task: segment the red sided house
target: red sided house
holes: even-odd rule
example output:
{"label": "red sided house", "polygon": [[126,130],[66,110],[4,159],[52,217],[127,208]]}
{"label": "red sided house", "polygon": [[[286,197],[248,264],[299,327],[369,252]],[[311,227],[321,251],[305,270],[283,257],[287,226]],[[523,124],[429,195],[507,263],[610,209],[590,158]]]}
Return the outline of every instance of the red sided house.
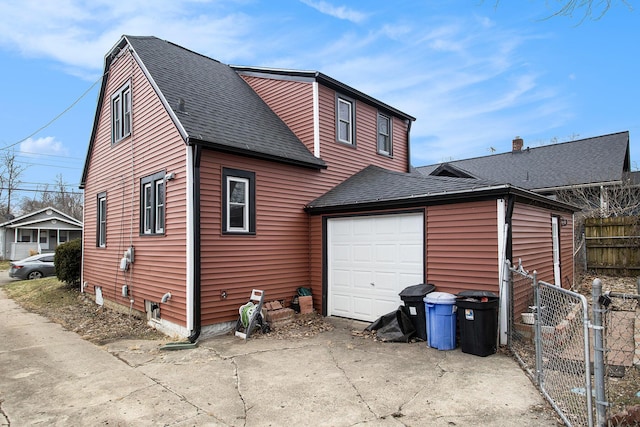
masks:
{"label": "red sided house", "polygon": [[500,291],[504,257],[526,260],[525,268],[538,270],[540,279],[570,285],[573,280],[572,241],[572,208],[537,194],[508,185],[471,178],[426,176],[410,171],[409,134],[413,117],[318,72],[229,66],[156,37],[123,37],[105,57],[105,71],[81,186],[85,192],[85,232],[83,238],[83,291],[96,294],[97,299],[144,311],[152,324],[164,332],[196,340],[200,334],[227,331],[238,319],[238,307],[247,301],[253,288],[264,290],[266,300],[290,300],[300,286],[312,288],[315,309],[324,314],[370,321],[397,308],[401,301],[397,294],[407,286],[429,281],[441,291],[454,292],[471,289]]}

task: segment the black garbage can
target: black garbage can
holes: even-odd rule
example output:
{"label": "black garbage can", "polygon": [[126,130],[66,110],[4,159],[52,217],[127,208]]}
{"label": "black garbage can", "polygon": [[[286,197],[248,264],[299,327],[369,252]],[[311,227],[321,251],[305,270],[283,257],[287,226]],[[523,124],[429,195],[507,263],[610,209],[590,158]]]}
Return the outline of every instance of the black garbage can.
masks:
{"label": "black garbage can", "polygon": [[482,291],[465,291],[457,294],[456,306],[458,307],[458,325],[460,333],[461,352],[482,356],[487,356],[493,354],[497,351],[497,338],[499,297],[492,292]]}
{"label": "black garbage can", "polygon": [[406,308],[405,312],[408,314],[415,329],[416,330],[415,337],[424,341],[427,341],[425,310],[423,299],[427,294],[434,291],[436,285],[430,284],[418,284],[403,289],[399,294]]}

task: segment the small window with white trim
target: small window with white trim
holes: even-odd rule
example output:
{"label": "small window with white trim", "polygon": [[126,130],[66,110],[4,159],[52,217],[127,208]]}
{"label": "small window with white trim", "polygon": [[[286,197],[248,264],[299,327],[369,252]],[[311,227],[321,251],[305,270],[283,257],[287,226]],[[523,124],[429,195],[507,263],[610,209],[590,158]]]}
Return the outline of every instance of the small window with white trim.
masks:
{"label": "small window with white trim", "polygon": [[381,113],[378,113],[377,128],[377,135],[378,153],[388,156],[392,156],[392,122],[390,117]]}
{"label": "small window with white trim", "polygon": [[255,173],[247,171],[225,168],[223,168],[223,210],[222,214],[223,220],[223,233],[228,234],[255,234]]}
{"label": "small window with white trim", "polygon": [[130,83],[128,82],[112,95],[111,100],[112,132],[112,142],[114,144],[127,137],[131,134],[131,108],[132,104]]}
{"label": "small window with white trim", "polygon": [[100,193],[97,197],[97,223],[96,246],[99,247],[106,247],[106,193]]}
{"label": "small window with white trim", "polygon": [[146,177],[141,180],[141,210],[140,233],[144,235],[163,235],[165,231],[165,172],[160,172],[153,175]]}
{"label": "small window with white trim", "polygon": [[337,134],[337,140],[346,144],[355,145],[355,100],[341,96],[337,96],[336,105],[337,112],[336,116],[337,128],[336,130]]}

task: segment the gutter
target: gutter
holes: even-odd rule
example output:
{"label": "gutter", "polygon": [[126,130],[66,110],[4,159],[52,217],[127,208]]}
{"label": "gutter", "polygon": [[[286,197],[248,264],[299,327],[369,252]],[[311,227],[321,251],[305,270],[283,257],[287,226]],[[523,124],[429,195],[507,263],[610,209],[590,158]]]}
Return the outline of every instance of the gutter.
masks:
{"label": "gutter", "polygon": [[520,197],[524,199],[540,203],[546,206],[575,213],[579,209],[571,205],[557,201],[533,192],[504,184],[495,186],[480,187],[467,190],[426,194],[401,196],[397,198],[382,200],[356,201],[340,205],[320,206],[316,207],[308,205],[303,209],[311,215],[334,213],[355,212],[359,211],[399,208],[406,208],[459,202],[509,196],[514,197]]}

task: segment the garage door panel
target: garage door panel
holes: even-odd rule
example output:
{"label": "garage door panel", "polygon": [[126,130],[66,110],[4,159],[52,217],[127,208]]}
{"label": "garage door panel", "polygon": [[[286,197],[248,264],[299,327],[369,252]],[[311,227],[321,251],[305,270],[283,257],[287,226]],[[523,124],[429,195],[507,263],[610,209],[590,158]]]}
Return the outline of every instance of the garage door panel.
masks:
{"label": "garage door panel", "polygon": [[357,244],[352,246],[352,257],[353,261],[358,262],[365,262],[369,263],[372,259],[372,246],[368,244],[366,245],[361,244]]}
{"label": "garage door panel", "polygon": [[398,257],[397,245],[393,244],[377,244],[375,248],[375,255],[376,253],[375,259],[377,263],[383,262],[390,263],[394,263],[397,261]]}
{"label": "garage door panel", "polygon": [[367,318],[371,318],[373,312],[372,301],[370,298],[352,297],[353,309],[354,314],[360,317]]}
{"label": "garage door panel", "polygon": [[397,252],[399,256],[398,257],[400,262],[405,263],[416,263],[423,264],[423,257],[424,253],[423,250],[422,245],[408,245],[400,245]]}
{"label": "garage door panel", "polygon": [[351,298],[347,295],[339,294],[335,294],[332,299],[334,304],[333,311],[335,315],[342,316],[347,316],[353,311],[351,305]]}
{"label": "garage door panel", "polygon": [[382,315],[394,310],[401,304],[399,292],[407,286],[423,282],[424,259],[424,216],[420,213],[330,219],[327,226],[328,260],[328,314],[368,321],[373,321]]}

